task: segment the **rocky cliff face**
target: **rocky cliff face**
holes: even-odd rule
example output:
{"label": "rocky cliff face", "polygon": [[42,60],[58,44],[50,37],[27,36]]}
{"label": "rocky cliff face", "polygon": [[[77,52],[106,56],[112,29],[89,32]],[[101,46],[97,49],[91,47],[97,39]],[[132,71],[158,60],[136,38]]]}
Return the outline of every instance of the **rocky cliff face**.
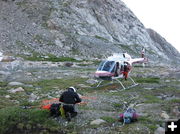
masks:
{"label": "rocky cliff face", "polygon": [[159,51],[163,53],[170,59],[176,60],[176,61],[180,60],[179,57],[180,59],[179,55],[179,52],[169,43],[160,35],[158,33],[151,29],[147,29],[147,33],[148,32],[156,47],[157,47]]}
{"label": "rocky cliff face", "polygon": [[5,53],[10,53],[15,55],[20,54],[29,56],[35,53],[42,55],[46,55],[50,54],[58,56],[90,58],[97,58],[117,52],[127,52],[136,57],[140,55],[141,48],[145,46],[148,59],[157,59],[157,61],[170,61],[180,59],[180,54],[167,42],[159,35],[151,30],[147,30],[144,26],[126,5],[120,0],[30,0],[10,0],[4,1],[0,0],[0,34],[1,32],[0,41],[0,49]]}

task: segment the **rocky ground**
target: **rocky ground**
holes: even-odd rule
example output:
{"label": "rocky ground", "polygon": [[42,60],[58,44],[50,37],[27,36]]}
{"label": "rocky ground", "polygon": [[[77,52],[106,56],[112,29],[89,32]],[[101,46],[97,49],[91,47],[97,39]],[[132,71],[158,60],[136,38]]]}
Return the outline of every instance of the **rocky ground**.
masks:
{"label": "rocky ground", "polygon": [[[97,63],[93,61],[69,62],[60,62],[40,61],[34,62],[32,61],[16,60],[12,62],[0,62],[0,69],[0,116],[1,122],[0,133],[26,133],[32,133],[34,134],[39,133],[43,134],[54,133],[69,133],[74,134],[78,133],[83,134],[99,134],[136,133],[159,133],[164,131],[165,125],[165,120],[170,119],[178,119],[180,116],[180,68],[172,68],[165,66],[147,66],[143,68],[139,66],[134,67],[131,75],[139,85],[135,87],[126,90],[122,90],[122,87],[116,83],[110,85],[94,88],[98,81],[93,78],[93,74],[97,68]],[[50,117],[48,111],[45,111],[39,108],[41,101],[47,99],[58,98],[63,91],[70,86],[74,86],[78,88],[78,93],[83,96],[90,97],[82,100],[88,104],[82,105],[77,105],[79,112],[77,117],[73,118],[71,122],[68,122],[61,117],[55,118]],[[133,100],[129,105],[137,103],[135,107],[140,116],[137,122],[123,126],[121,122],[118,122],[118,116],[123,110],[123,103]],[[131,85],[131,82],[122,80],[126,87]],[[29,109],[23,109],[24,106],[29,106]]]}

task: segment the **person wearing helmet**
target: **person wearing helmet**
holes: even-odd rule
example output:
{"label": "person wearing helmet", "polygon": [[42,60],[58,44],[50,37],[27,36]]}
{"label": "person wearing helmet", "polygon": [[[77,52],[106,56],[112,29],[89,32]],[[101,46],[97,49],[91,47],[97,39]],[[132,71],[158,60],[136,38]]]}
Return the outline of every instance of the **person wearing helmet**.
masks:
{"label": "person wearing helmet", "polygon": [[123,77],[124,75],[125,80],[127,80],[129,71],[129,67],[127,62],[124,62]]}
{"label": "person wearing helmet", "polygon": [[63,92],[60,97],[59,100],[59,101],[63,103],[63,108],[65,112],[65,115],[67,118],[69,122],[71,119],[71,117],[75,117],[77,115],[77,111],[75,109],[75,104],[80,102],[82,101],[78,94],[77,95],[76,90],[74,87],[70,87],[66,90],[68,91]]}

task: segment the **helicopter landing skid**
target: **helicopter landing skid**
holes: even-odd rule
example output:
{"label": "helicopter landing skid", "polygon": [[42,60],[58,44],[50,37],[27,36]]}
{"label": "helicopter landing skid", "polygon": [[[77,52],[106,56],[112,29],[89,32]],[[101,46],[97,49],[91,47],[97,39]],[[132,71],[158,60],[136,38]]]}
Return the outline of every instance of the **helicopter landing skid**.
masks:
{"label": "helicopter landing skid", "polygon": [[130,87],[125,87],[121,81],[118,79],[123,77],[113,77],[111,81],[111,83],[103,85],[100,84],[105,80],[102,80],[98,83],[96,87],[100,87],[108,85],[112,85],[110,84],[114,83],[114,79],[116,81],[122,86],[123,90],[128,89],[134,87],[138,85],[138,83],[134,83],[136,82],[130,77],[129,77],[133,84],[134,85],[128,86]]}

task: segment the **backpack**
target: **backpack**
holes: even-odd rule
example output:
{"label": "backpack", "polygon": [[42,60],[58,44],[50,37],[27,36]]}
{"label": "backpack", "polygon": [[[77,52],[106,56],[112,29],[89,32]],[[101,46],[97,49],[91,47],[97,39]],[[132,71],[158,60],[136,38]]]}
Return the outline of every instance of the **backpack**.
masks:
{"label": "backpack", "polygon": [[133,113],[129,111],[126,111],[124,114],[124,123],[127,124],[131,123],[131,121],[133,117]]}
{"label": "backpack", "polygon": [[62,104],[58,103],[53,103],[50,107],[50,115],[56,117],[60,115],[60,105]]}
{"label": "backpack", "polygon": [[124,122],[126,124],[128,124],[132,122],[136,121],[138,116],[135,109],[131,108],[129,108],[122,114],[120,114],[120,120]]}

